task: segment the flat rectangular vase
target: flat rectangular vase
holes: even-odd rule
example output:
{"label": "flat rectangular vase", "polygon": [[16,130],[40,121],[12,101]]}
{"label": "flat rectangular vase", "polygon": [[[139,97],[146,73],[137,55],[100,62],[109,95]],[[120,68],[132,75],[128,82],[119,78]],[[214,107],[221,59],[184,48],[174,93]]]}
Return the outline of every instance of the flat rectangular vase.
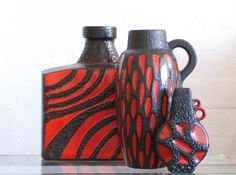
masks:
{"label": "flat rectangular vase", "polygon": [[118,136],[116,116],[115,95],[115,81],[117,74],[116,67],[82,67],[77,64],[59,68],[50,69],[43,72],[43,114],[42,118],[43,124],[43,142],[42,157],[46,160],[118,160],[123,159]]}

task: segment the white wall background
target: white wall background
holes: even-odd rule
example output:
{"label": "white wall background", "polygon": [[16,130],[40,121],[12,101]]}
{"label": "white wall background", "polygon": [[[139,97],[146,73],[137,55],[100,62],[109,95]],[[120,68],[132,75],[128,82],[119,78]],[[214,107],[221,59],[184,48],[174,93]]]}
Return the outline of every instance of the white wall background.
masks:
{"label": "white wall background", "polygon": [[[164,1],[150,0],[143,1],[135,0],[88,0],[84,1],[73,0],[0,0],[0,155],[18,154],[27,155],[31,154],[36,155],[40,154],[41,138],[41,71],[48,68],[74,63],[79,57],[84,43],[81,28],[86,25],[112,25],[118,27],[118,36],[116,43],[119,53],[126,49],[127,43],[127,34],[129,29],[167,29],[168,41],[179,37],[188,40],[195,48],[199,57],[199,61],[196,69],[184,84],[192,88],[194,96],[200,98],[208,112],[208,116],[204,123],[210,135],[211,150],[209,154],[213,155],[224,154],[236,154],[236,149],[231,148],[236,145],[236,130],[234,126],[236,121],[236,35],[236,1],[232,0],[183,0],[175,1],[168,0]],[[186,64],[186,57],[184,51],[177,51],[178,59],[180,66]]]}

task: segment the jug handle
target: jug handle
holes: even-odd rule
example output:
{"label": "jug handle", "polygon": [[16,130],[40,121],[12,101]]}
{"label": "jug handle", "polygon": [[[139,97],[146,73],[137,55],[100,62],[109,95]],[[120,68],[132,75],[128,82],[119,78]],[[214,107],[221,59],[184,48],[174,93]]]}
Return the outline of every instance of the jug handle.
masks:
{"label": "jug handle", "polygon": [[184,69],[180,71],[181,82],[183,83],[183,82],[186,78],[194,69],[196,65],[197,61],[197,56],[193,47],[190,43],[184,40],[180,39],[177,39],[173,40],[168,43],[170,48],[173,50],[174,50],[174,49],[179,47],[183,49],[187,52],[188,56],[188,62],[187,64],[184,68]]}

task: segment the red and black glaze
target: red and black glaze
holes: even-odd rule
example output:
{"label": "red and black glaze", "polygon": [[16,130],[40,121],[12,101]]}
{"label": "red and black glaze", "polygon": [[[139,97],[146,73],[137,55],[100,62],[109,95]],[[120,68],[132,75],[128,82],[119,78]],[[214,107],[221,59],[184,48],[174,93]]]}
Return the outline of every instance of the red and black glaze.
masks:
{"label": "red and black glaze", "polygon": [[83,52],[77,64],[64,67],[43,71],[43,144],[42,157],[47,160],[122,160],[123,158],[121,151],[116,118],[115,91],[115,86],[117,75],[117,63],[118,55],[114,46],[114,39],[116,35],[116,31],[114,27],[84,27],[83,30],[86,41]]}
{"label": "red and black glaze", "polygon": [[[194,104],[191,93],[190,89],[186,88],[176,88],[174,92],[171,110],[170,115],[170,120],[166,120],[166,122],[162,125],[158,131],[157,136],[157,149],[159,154],[161,158],[166,164],[169,171],[174,172],[184,172],[188,173],[193,172],[195,168],[206,155],[209,147],[209,141],[207,133],[203,126],[198,120],[196,116],[196,111],[199,109],[194,109]],[[205,116],[205,112],[202,108],[203,113],[202,120]]]}
{"label": "red and black glaze", "polygon": [[[193,70],[196,64],[196,56],[194,51],[190,44],[182,40],[175,40],[169,43],[166,40],[166,35],[164,30],[136,30],[129,33],[128,48],[121,56],[118,68],[117,93],[118,128],[120,133],[122,149],[125,161],[127,166],[135,168],[159,168],[164,166],[164,164],[158,155],[156,149],[156,134],[158,129],[169,117],[173,91],[177,87],[182,87],[182,82]],[[177,63],[172,51],[176,47],[181,47],[187,50],[190,59],[189,63],[183,71],[179,72]]]}

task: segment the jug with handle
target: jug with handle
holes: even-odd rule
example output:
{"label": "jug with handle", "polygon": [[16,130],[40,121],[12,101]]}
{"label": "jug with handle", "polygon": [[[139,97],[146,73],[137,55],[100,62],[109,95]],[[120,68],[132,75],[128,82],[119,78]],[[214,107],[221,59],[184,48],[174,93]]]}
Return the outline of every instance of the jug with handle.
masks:
{"label": "jug with handle", "polygon": [[[118,66],[118,71],[117,88],[116,92],[117,96],[117,111],[118,129],[121,141],[123,155],[127,166],[135,168],[158,168],[164,166],[155,150],[155,138],[157,130],[164,121],[168,118],[171,105],[173,91],[177,87],[181,87],[184,80],[194,69],[197,61],[196,54],[193,47],[187,41],[179,39],[167,42],[165,30],[133,30],[129,32],[127,51],[126,49],[121,56]],[[178,47],[182,48],[188,53],[188,62],[186,66],[183,70],[179,71],[177,63],[172,50]]]}

